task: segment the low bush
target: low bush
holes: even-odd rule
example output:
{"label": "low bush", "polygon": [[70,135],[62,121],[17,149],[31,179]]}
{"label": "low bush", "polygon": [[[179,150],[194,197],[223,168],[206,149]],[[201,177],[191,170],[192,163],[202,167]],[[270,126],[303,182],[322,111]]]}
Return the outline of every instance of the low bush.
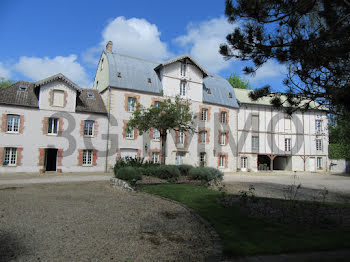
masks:
{"label": "low bush", "polygon": [[192,168],[189,172],[189,178],[195,180],[200,180],[208,182],[211,181],[219,181],[223,179],[223,173],[219,170],[215,168],[207,167],[199,167],[195,168]]}
{"label": "low bush", "polygon": [[138,169],[134,167],[128,166],[130,167],[123,167],[118,169],[115,175],[116,177],[116,178],[124,180],[130,182],[134,183],[133,182],[141,179],[141,175]]}
{"label": "low bush", "polygon": [[148,176],[156,176],[156,171],[159,165],[151,165],[147,167],[140,167],[139,170],[141,174],[141,175]]}
{"label": "low bush", "polygon": [[117,160],[115,165],[114,168],[114,173],[116,174],[118,170],[119,169],[125,167],[138,167],[147,168],[155,166],[159,166],[159,164],[155,164],[151,162],[147,161],[144,161],[144,158],[136,157],[125,157]]}
{"label": "low bush", "polygon": [[180,176],[180,172],[177,166],[169,165],[160,165],[155,169],[154,176],[155,176],[161,179],[165,179],[169,180],[170,179],[173,181],[178,180],[176,179]]}
{"label": "low bush", "polygon": [[179,165],[177,166],[182,176],[187,176],[189,175],[189,171],[194,168],[193,166],[184,164],[183,165]]}

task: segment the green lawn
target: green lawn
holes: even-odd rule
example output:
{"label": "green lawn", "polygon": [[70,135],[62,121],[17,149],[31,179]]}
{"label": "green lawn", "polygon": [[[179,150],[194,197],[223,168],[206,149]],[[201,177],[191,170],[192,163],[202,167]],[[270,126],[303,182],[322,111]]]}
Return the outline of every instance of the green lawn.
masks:
{"label": "green lawn", "polygon": [[205,187],[181,184],[162,184],[164,185],[146,186],[142,188],[142,191],[172,199],[180,202],[195,210],[198,214],[211,223],[222,239],[223,249],[224,255],[229,256],[267,254],[276,254],[290,252],[298,252],[350,248],[350,227],[345,227],[333,229],[323,229],[315,228],[311,229],[307,227],[277,224],[250,217],[239,209],[230,208],[226,208],[218,202],[218,198],[221,193],[216,191],[206,189]]}

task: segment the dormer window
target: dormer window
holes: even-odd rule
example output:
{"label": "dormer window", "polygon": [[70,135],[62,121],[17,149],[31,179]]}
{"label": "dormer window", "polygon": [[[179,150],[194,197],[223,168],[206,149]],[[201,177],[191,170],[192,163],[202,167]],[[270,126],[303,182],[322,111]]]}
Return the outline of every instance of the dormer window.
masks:
{"label": "dormer window", "polygon": [[207,89],[207,93],[210,94],[211,94],[211,89]]}
{"label": "dormer window", "polygon": [[22,85],[19,86],[19,91],[27,91],[27,88],[29,87]]}
{"label": "dormer window", "polygon": [[147,78],[148,83],[151,83],[151,78]]}
{"label": "dormer window", "polygon": [[184,62],[182,62],[181,65],[181,76],[184,77],[186,76],[187,66],[188,65]]}
{"label": "dormer window", "polygon": [[232,94],[233,93],[229,92],[229,98],[232,98]]}
{"label": "dormer window", "polygon": [[181,97],[185,97],[186,95],[186,93],[187,89],[186,91],[187,83],[185,81],[181,81],[180,84],[180,95]]}
{"label": "dormer window", "polygon": [[117,72],[117,77],[119,78],[123,77],[121,75],[121,72]]}
{"label": "dormer window", "polygon": [[89,99],[94,99],[94,93],[90,92],[89,93],[88,91],[87,96]]}
{"label": "dormer window", "polygon": [[60,107],[64,107],[64,91],[60,90],[53,90],[53,94],[52,105],[55,106]]}

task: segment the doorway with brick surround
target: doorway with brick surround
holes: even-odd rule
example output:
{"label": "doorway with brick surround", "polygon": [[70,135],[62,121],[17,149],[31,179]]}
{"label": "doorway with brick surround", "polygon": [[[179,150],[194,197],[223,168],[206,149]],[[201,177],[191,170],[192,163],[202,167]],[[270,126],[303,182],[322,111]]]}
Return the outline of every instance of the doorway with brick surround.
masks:
{"label": "doorway with brick surround", "polygon": [[57,151],[59,150],[52,148],[47,148],[45,151],[45,171],[56,171],[57,159]]}

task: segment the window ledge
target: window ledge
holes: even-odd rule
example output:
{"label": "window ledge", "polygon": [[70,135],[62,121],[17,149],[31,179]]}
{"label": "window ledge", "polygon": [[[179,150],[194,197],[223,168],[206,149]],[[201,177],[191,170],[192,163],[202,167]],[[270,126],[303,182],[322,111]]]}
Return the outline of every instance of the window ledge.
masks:
{"label": "window ledge", "polygon": [[19,132],[11,131],[7,131],[4,133],[9,134],[21,134]]}
{"label": "window ledge", "polygon": [[58,136],[58,133],[54,134],[50,133],[45,134],[48,136]]}

